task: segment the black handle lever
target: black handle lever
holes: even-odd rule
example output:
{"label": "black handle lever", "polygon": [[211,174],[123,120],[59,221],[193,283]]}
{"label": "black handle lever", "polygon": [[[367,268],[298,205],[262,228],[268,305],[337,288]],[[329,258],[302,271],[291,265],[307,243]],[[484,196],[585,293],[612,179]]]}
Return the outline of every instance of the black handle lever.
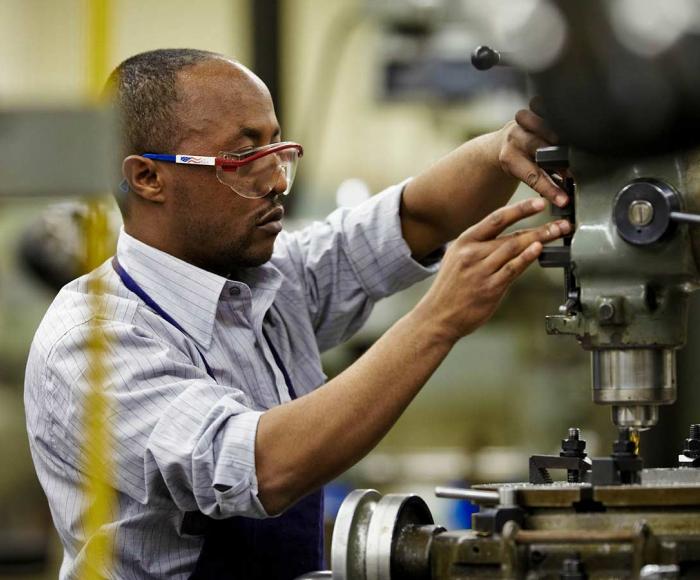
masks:
{"label": "black handle lever", "polygon": [[539,263],[542,268],[554,268],[556,267],[567,268],[571,265],[571,246],[550,246],[543,248],[539,257]]}
{"label": "black handle lever", "polygon": [[683,223],[696,224],[700,224],[700,214],[694,214],[683,212],[672,212],[668,215],[672,221]]}

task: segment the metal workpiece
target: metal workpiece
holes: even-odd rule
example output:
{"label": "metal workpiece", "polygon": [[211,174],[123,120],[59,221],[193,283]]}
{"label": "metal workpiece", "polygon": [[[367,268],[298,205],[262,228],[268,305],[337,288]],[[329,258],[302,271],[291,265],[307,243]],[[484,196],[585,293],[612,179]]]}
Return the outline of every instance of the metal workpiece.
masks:
{"label": "metal workpiece", "polygon": [[676,468],[655,468],[642,470],[641,475],[641,483],[648,486],[657,485],[669,485],[673,484],[677,485],[690,484],[700,486],[700,470],[694,469],[688,469],[681,466]]}
{"label": "metal workpiece", "polygon": [[639,576],[640,580],[654,580],[675,579],[680,578],[680,567],[677,565],[663,565],[651,564],[645,566],[640,570],[640,574]]}
{"label": "metal workpiece", "polygon": [[601,486],[632,484],[637,484],[641,482],[641,472],[643,468],[643,460],[638,454],[639,434],[637,430],[626,427],[620,429],[617,440],[613,443],[611,456],[593,459],[591,471],[591,481],[594,486]]}

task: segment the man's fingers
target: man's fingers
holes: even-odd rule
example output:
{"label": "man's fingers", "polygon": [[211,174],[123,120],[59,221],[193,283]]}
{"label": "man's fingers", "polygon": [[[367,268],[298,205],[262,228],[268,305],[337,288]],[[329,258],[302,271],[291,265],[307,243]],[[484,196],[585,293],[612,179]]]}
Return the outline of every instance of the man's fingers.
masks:
{"label": "man's fingers", "polygon": [[515,116],[516,124],[510,132],[507,146],[503,148],[499,159],[502,165],[507,172],[524,182],[538,193],[558,206],[563,207],[568,201],[568,197],[557,185],[534,161],[536,149],[558,143],[558,137],[541,116],[529,109],[524,109],[517,112]]}
{"label": "man's fingers", "polygon": [[507,288],[531,263],[535,261],[540,254],[543,247],[540,242],[534,242],[529,245],[519,254],[507,262],[496,272],[491,277],[490,281],[492,285],[496,287]]}
{"label": "man's fingers", "polygon": [[525,183],[538,193],[558,206],[563,207],[568,201],[568,197],[540,167],[535,163],[523,155],[514,155],[502,160],[511,174]]}
{"label": "man's fingers", "polygon": [[473,241],[487,241],[495,238],[503,232],[506,228],[523,219],[536,214],[542,211],[547,204],[541,199],[538,198],[525,200],[516,204],[506,206],[499,209],[489,215],[481,221],[470,228],[460,236]]}
{"label": "man's fingers", "polygon": [[550,242],[568,234],[571,232],[571,224],[565,220],[558,220],[520,234],[517,233],[497,240],[501,244],[488,257],[484,259],[484,266],[488,272],[495,272],[501,269],[515,257],[522,253],[523,251],[534,243],[544,244]]}
{"label": "man's fingers", "polygon": [[559,140],[557,135],[549,126],[543,118],[531,110],[527,109],[522,109],[517,112],[515,116],[515,120],[523,129],[540,137],[545,140],[551,145],[557,144]]}

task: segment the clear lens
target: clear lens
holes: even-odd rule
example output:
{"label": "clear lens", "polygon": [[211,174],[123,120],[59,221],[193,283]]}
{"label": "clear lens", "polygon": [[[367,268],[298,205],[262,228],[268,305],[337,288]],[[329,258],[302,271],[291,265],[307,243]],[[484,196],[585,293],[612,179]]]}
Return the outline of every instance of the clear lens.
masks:
{"label": "clear lens", "polygon": [[[223,153],[218,154],[225,162],[221,165],[217,165],[217,176],[220,182],[230,187],[241,196],[249,198],[260,198],[269,195],[273,190],[284,195],[288,194],[291,188],[295,174],[299,156],[297,148],[289,147],[276,152],[273,150],[268,153],[249,161],[237,154]],[[226,161],[236,162],[229,165]],[[249,157],[253,157],[252,153]]]}

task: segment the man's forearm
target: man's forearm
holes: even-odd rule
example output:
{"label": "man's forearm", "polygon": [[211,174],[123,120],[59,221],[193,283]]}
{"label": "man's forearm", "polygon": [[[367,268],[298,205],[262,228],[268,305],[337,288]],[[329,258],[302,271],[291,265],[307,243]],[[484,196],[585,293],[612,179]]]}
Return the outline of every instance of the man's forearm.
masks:
{"label": "man's forearm", "polygon": [[422,387],[458,339],[474,331],[492,315],[510,284],[539,254],[544,244],[568,233],[571,227],[564,219],[531,230],[500,236],[507,227],[544,209],[546,203],[536,198],[502,208],[462,234],[446,252],[439,272],[430,289],[416,307],[389,330],[354,364],[323,387],[290,403],[271,409],[261,416],[256,437],[256,471],[258,479],[258,496],[268,513],[277,513],[354,464],[375,446]]}
{"label": "man's forearm", "polygon": [[268,513],[277,513],[305,494],[322,485],[350,467],[374,447],[393,424],[450,350],[454,339],[441,333],[438,326],[427,316],[412,312],[398,322],[354,364],[318,390],[292,402],[269,410],[260,419],[256,441],[256,468],[259,486],[259,498]]}
{"label": "man's forearm", "polygon": [[509,200],[516,188],[518,181],[504,172],[499,163],[499,152],[503,135],[501,131],[487,134],[471,140],[438,161],[407,184],[402,198],[401,215],[403,234],[414,256],[419,259],[429,254],[443,244],[453,239],[466,229]]}

